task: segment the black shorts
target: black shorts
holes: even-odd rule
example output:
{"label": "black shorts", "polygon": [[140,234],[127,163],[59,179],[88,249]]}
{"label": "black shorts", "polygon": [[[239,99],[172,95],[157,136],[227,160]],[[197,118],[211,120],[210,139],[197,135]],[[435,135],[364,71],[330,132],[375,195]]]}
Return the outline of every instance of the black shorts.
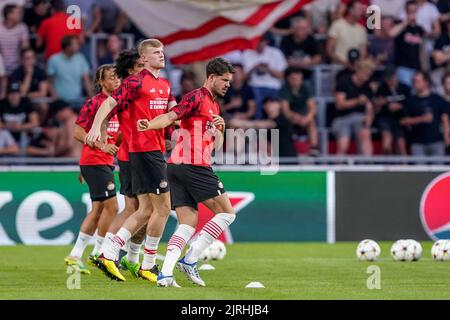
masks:
{"label": "black shorts", "polygon": [[131,168],[130,161],[122,161],[118,160],[119,169],[120,169],[119,173],[120,187],[120,193],[128,197],[132,197],[135,195],[134,194],[132,190],[132,183]]}
{"label": "black shorts", "polygon": [[110,198],[116,196],[116,189],[115,180],[113,172],[114,168],[113,166],[103,165],[81,165],[80,168],[81,174],[84,179],[88,185],[91,199],[93,201],[103,201]]}
{"label": "black shorts", "polygon": [[226,192],[222,183],[213,171],[211,167],[189,165],[185,164],[175,165],[177,164],[169,164],[167,169],[169,181],[171,188],[171,201],[172,209],[183,206],[188,206],[197,209],[199,203],[220,195]]}
{"label": "black shorts", "polygon": [[129,153],[131,168],[132,192],[134,195],[151,193],[154,194],[159,194],[169,192],[169,186],[167,176],[167,165],[163,155],[159,150],[154,152],[131,152]]}

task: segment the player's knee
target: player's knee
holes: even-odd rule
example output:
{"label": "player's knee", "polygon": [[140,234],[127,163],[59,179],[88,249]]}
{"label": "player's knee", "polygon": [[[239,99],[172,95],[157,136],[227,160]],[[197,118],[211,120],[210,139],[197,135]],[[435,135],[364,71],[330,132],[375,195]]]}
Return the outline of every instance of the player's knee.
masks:
{"label": "player's knee", "polygon": [[222,218],[225,222],[226,220],[227,225],[231,225],[234,221],[236,217],[236,214],[234,213],[220,213],[216,216]]}

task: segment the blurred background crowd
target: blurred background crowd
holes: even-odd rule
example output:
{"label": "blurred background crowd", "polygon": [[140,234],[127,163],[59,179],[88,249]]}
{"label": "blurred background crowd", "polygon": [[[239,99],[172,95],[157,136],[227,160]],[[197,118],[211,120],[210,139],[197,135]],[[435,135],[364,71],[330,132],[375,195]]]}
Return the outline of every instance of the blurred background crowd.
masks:
{"label": "blurred background crowd", "polygon": [[[334,154],[443,156],[450,153],[450,0],[358,0],[314,0],[297,12],[276,22],[261,39],[254,50],[234,51],[224,56],[235,65],[235,75],[228,93],[219,103],[229,128],[275,128],[280,130],[280,154],[287,158],[303,154],[313,156]],[[115,62],[121,50],[130,47],[145,37],[127,16],[112,0],[15,0],[0,1],[0,156],[78,157],[81,147],[72,137],[72,131],[78,111],[87,97],[95,95],[92,78],[98,65]],[[169,55],[164,76],[169,79],[177,98],[202,84],[204,75],[199,65],[172,65]],[[66,27],[67,17],[66,8],[70,5],[80,6],[82,15],[82,28],[70,30]],[[371,4],[381,7],[380,28],[372,28],[366,10]]]}

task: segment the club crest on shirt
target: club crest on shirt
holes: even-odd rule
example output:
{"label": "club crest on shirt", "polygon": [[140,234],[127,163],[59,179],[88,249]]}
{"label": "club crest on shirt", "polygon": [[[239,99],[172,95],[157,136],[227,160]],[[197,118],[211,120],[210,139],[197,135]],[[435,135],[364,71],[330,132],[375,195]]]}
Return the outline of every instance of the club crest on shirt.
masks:
{"label": "club crest on shirt", "polygon": [[159,185],[160,188],[167,188],[168,184],[169,183],[165,180],[162,180]]}

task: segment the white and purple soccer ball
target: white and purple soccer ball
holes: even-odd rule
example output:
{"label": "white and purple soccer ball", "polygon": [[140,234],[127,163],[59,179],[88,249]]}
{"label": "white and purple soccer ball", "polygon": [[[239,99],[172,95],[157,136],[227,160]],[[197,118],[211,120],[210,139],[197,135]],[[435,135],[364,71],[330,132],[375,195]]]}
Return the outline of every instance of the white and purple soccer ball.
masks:
{"label": "white and purple soccer ball", "polygon": [[433,245],[431,249],[431,254],[434,260],[439,261],[449,261],[450,259],[450,240],[446,240],[442,239],[437,241],[433,244]]}
{"label": "white and purple soccer ball", "polygon": [[377,260],[381,253],[381,248],[374,240],[366,239],[360,242],[357,247],[356,252],[357,258],[362,261],[373,261]]}
{"label": "white and purple soccer ball", "polygon": [[411,239],[402,239],[395,242],[392,246],[390,251],[392,258],[396,261],[418,261],[422,256],[423,251],[422,247],[418,241]]}

